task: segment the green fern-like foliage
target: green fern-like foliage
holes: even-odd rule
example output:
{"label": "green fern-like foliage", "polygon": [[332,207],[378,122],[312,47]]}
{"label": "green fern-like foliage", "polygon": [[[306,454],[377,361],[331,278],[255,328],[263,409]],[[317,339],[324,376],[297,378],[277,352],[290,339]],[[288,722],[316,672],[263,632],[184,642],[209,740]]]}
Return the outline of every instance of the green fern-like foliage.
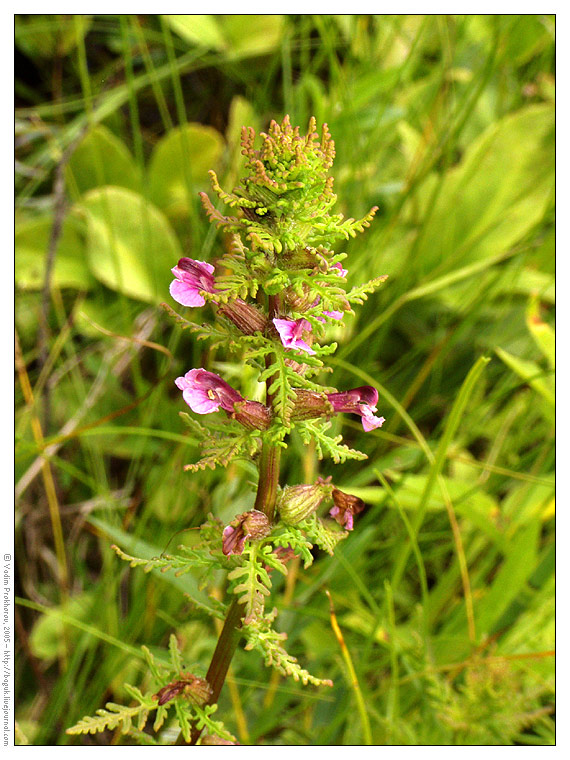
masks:
{"label": "green fern-like foliage", "polygon": [[273,562],[269,557],[272,551],[270,546],[259,547],[257,543],[252,543],[242,552],[240,565],[228,574],[228,578],[231,582],[231,592],[237,595],[239,603],[244,605],[244,621],[247,623],[254,620],[263,615],[265,600],[270,594],[272,583],[265,564],[271,562],[271,566],[286,574],[286,570],[280,562]]}
{"label": "green fern-like foliage", "polygon": [[158,690],[144,694],[136,687],[125,684],[125,690],[137,704],[133,706],[120,705],[109,701],[104,709],[97,710],[95,716],[86,716],[66,730],[69,735],[93,734],[107,730],[120,729],[121,733],[128,734],[140,744],[155,745],[161,743],[144,731],[151,711],[156,713],[152,728],[156,735],[160,731],[169,716],[169,710],[173,707],[179,727],[186,741],[190,741],[193,726],[200,728],[206,727],[209,733],[225,741],[236,743],[235,738],[225,728],[222,722],[213,720],[210,716],[217,710],[217,705],[205,705],[190,692],[182,690],[174,690],[172,698],[164,704],[158,704],[157,691],[169,688],[169,682],[188,675],[182,672],[182,657],[175,635],[171,635],[169,642],[168,655],[169,665],[158,665],[149,648],[143,647],[143,653],[149,669]]}
{"label": "green fern-like foliage", "polygon": [[73,726],[67,729],[66,733],[71,735],[88,734],[93,734],[107,730],[113,730],[120,728],[122,734],[130,733],[134,719],[137,729],[142,732],[146,725],[149,713],[157,708],[157,703],[153,700],[152,695],[144,695],[135,687],[125,684],[125,688],[138,704],[133,707],[122,706],[112,702],[108,702],[105,709],[99,709],[93,717],[86,716]]}
{"label": "green fern-like foliage", "polygon": [[269,615],[258,617],[245,625],[243,629],[247,642],[245,649],[250,650],[255,649],[261,653],[267,666],[273,667],[283,675],[292,677],[296,681],[300,681],[305,685],[310,683],[318,686],[322,685],[333,686],[331,679],[321,679],[311,675],[308,671],[301,667],[297,659],[289,654],[282,645],[288,636],[284,633],[278,633],[272,627],[272,623],[275,616],[275,611]]}
{"label": "green fern-like foliage", "polygon": [[225,467],[233,460],[239,458],[251,459],[257,454],[261,446],[261,439],[259,431],[246,429],[238,423],[231,421],[220,424],[211,423],[208,430],[196,420],[186,413],[181,412],[180,416],[192,430],[201,449],[202,457],[198,462],[185,465],[184,470],[195,472],[209,468],[213,470],[218,466]]}
{"label": "green fern-like foliage", "polygon": [[306,534],[309,540],[331,555],[333,554],[337,544],[348,536],[347,532],[339,530],[335,523],[329,520],[320,519],[316,514],[312,514],[311,516],[299,523],[297,527]]}
{"label": "green fern-like foliage", "polygon": [[299,432],[304,442],[307,443],[314,440],[317,455],[320,460],[326,456],[331,457],[336,464],[342,463],[349,459],[363,460],[367,458],[367,455],[357,450],[352,449],[346,445],[341,443],[343,435],[339,434],[333,438],[325,432],[330,426],[329,422],[321,420],[314,421],[303,421],[298,425]]}

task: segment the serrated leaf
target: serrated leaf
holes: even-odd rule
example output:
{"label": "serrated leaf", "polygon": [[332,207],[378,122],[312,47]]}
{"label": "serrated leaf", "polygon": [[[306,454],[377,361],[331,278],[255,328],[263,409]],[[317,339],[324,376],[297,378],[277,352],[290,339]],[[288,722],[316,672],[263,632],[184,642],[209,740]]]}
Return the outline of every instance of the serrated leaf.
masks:
{"label": "serrated leaf", "polygon": [[333,686],[332,680],[315,678],[308,671],[301,667],[296,658],[287,653],[283,646],[283,642],[286,638],[286,634],[276,632],[271,626],[272,618],[265,616],[244,625],[242,629],[247,640],[246,649],[250,650],[256,649],[263,655],[266,665],[271,666],[284,675],[293,677],[295,681],[300,681],[305,685],[309,684]]}

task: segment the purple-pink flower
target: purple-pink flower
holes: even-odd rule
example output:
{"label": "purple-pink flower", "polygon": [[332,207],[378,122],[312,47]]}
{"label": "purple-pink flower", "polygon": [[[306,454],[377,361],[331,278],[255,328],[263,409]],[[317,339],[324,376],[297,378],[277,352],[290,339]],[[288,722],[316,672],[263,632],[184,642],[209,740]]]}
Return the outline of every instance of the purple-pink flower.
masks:
{"label": "purple-pink flower", "polygon": [[335,412],[355,413],[361,416],[364,431],[368,432],[374,429],[381,427],[385,420],[383,417],[376,417],[374,413],[377,411],[376,405],[378,401],[378,393],[376,389],[370,386],[363,386],[343,392],[327,394],[328,401],[331,403]]}
{"label": "purple-pink flower", "polygon": [[182,392],[184,400],[195,413],[206,414],[217,411],[220,407],[230,413],[234,411],[234,404],[245,400],[242,396],[219,376],[213,373],[200,368],[190,370],[182,377],[176,378],[175,383]]}
{"label": "purple-pink flower", "polygon": [[[341,320],[345,314],[341,311],[336,310],[334,311],[323,311],[323,315],[324,314],[332,318],[337,320]],[[318,317],[317,315],[316,319],[319,321],[324,323],[326,320],[322,317]]]}
{"label": "purple-pink flower", "polygon": [[205,300],[200,291],[211,293],[216,291],[214,284],[214,266],[206,262],[194,260],[183,256],[179,261],[177,265],[171,270],[176,279],[170,284],[170,294],[177,302],[185,306],[196,307],[205,305]]}
{"label": "purple-pink flower", "polygon": [[331,266],[331,269],[336,269],[338,272],[340,277],[346,277],[348,273],[348,270],[344,269],[341,264],[338,262]]}
{"label": "purple-pink flower", "polygon": [[303,319],[293,320],[274,318],[273,322],[280,336],[281,341],[284,347],[297,349],[305,352],[309,354],[315,354],[315,351],[302,338],[303,334],[312,332],[312,326],[307,320]]}
{"label": "purple-pink flower", "polygon": [[360,498],[341,491],[335,488],[332,492],[332,496],[334,504],[328,514],[335,519],[339,525],[349,531],[353,529],[353,517],[364,509],[364,503]]}

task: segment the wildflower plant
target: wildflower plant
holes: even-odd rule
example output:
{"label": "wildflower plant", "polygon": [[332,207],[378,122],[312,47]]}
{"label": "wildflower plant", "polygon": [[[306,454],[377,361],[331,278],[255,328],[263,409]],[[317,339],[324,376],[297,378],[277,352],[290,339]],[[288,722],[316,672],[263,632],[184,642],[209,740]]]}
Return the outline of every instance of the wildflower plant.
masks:
{"label": "wildflower plant", "polygon": [[171,298],[184,308],[211,305],[216,317],[214,324],[197,324],[165,303],[164,308],[183,329],[241,356],[265,386],[265,402],[248,399],[218,375],[204,368],[190,368],[174,381],[192,414],[180,413],[200,442],[202,458],[185,466],[189,472],[226,465],[238,456],[255,461],[258,471],[257,491],[250,510],[236,516],[226,526],[212,514],[200,528],[198,545],[150,560],[131,557],[115,546],[118,555],[135,567],[182,573],[227,570],[228,599],[219,604],[219,616],[225,620],[206,676],[184,671],[175,636],[171,637],[169,665],[157,664],[147,648],[143,649],[155,687],[145,695],[132,686],[125,687],[137,706],[123,707],[110,703],[93,718],[84,718],[67,733],[83,733],[118,727],[147,744],[158,740],[143,731],[150,713],[154,711],[154,732],[160,731],[171,709],[181,730],[177,743],[227,744],[236,742],[220,721],[212,718],[234,650],[243,638],[246,649],[259,651],[266,664],[306,685],[332,686],[331,680],[310,674],[284,647],[286,635],[278,631],[276,610],[271,603],[272,571],[287,576],[290,558],[300,556],[306,568],[312,563],[314,546],[331,554],[353,528],[355,516],[365,507],[361,500],[336,488],[330,477],[306,484],[279,483],[280,460],[293,428],[307,445],[312,442],[320,459],[330,456],[337,465],[349,459],[366,459],[366,455],[343,444],[341,435],[330,436],[331,417],[341,413],[359,415],[365,432],[380,427],[385,419],[377,415],[378,392],[369,386],[343,390],[321,385],[316,378],[329,369],[325,360],[337,347],[325,341],[328,324],[337,324],[386,279],[383,275],[365,284],[349,288],[345,253],[335,253],[333,246],[368,228],[377,208],[358,221],[331,212],[336,200],[330,173],[336,149],[325,124],[319,137],[313,117],[304,136],[286,117],[280,125],[273,121],[256,149],[254,129],[243,127],[242,152],[246,159],[246,175],[232,193],[223,191],[213,170],[210,174],[213,190],[230,212],[220,212],[205,192],[200,194],[210,221],[226,233],[227,250],[215,263],[182,258],[172,268]]}

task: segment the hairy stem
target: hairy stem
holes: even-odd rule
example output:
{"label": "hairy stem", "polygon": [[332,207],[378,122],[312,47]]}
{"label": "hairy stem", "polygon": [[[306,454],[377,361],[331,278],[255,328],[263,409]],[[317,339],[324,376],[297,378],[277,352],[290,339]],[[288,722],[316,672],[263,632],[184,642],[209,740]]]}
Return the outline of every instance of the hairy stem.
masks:
{"label": "hairy stem", "polygon": [[254,508],[265,513],[270,521],[273,521],[274,510],[277,494],[279,474],[280,452],[280,448],[274,445],[264,443],[261,454],[259,468],[259,477],[258,488]]}
{"label": "hairy stem", "polygon": [[[230,663],[241,637],[240,629],[243,610],[243,606],[238,603],[235,597],[228,612],[207,672],[206,678],[213,692],[208,704],[213,704],[217,702],[227,674]],[[202,731],[193,726],[189,745],[195,745]],[[180,733],[176,744],[187,744]]]}

